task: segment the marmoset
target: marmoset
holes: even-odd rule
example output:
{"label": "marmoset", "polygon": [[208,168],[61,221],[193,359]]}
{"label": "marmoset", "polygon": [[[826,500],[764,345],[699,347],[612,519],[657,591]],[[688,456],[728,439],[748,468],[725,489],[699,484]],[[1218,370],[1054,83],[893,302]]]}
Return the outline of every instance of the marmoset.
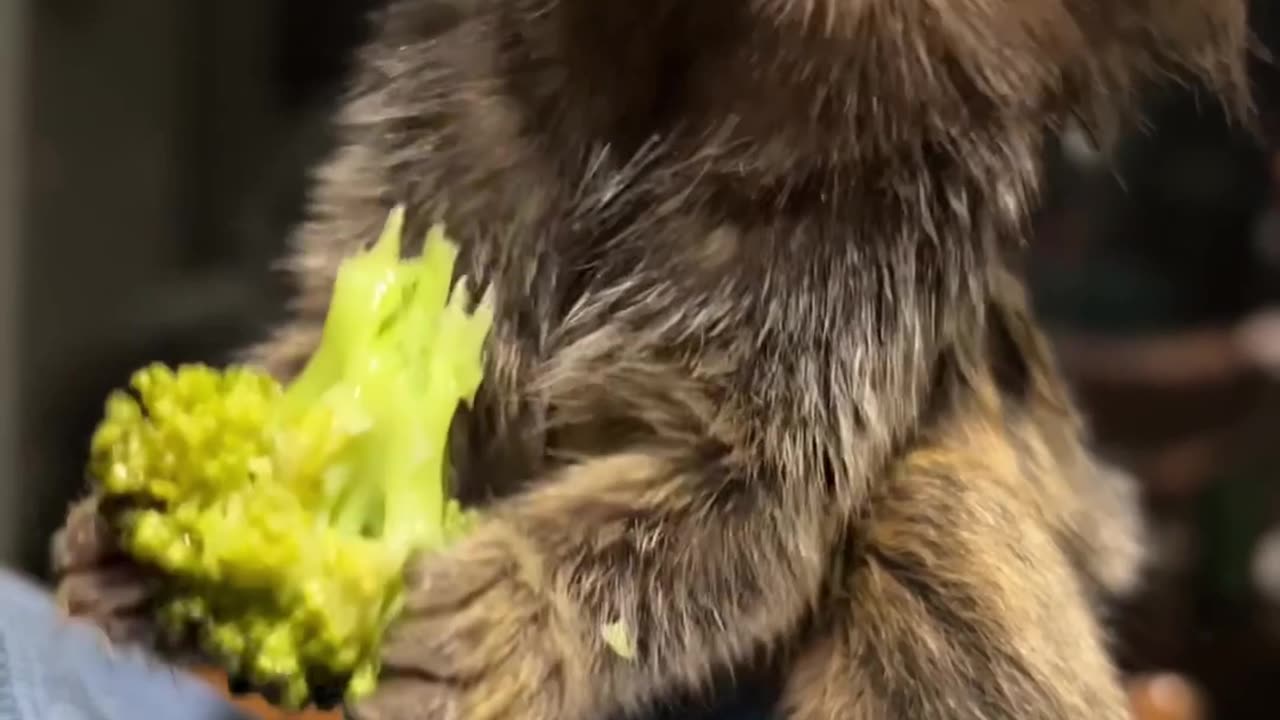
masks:
{"label": "marmoset", "polygon": [[[362,720],[593,720],[640,712],[767,658],[785,657],[784,715],[795,720],[987,719],[1121,720],[1128,712],[1108,652],[1099,603],[1136,582],[1140,530],[1131,491],[1089,453],[1085,434],[1013,273],[1040,182],[1042,145],[1068,120],[1105,130],[1133,117],[1144,84],[1179,73],[1244,115],[1246,12],[1241,0],[636,0],[390,0],[364,50],[339,120],[343,144],[320,170],[291,265],[300,285],[293,322],[249,356],[287,378],[315,347],[337,264],[375,237],[391,206],[405,204],[410,237],[441,221],[462,245],[462,271],[497,292],[484,387],[455,428],[456,488],[484,511],[482,523],[458,546],[414,563],[405,615],[389,632],[381,689],[349,712]],[[73,511],[56,547],[65,603],[125,640],[136,635],[141,571],[112,564],[91,497]],[[635,652],[624,658],[601,635],[606,624],[628,629]]]}

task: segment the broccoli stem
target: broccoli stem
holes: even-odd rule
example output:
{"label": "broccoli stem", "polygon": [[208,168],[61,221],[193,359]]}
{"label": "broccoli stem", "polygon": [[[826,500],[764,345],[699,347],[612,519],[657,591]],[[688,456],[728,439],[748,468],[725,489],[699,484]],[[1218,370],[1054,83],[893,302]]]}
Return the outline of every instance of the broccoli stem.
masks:
{"label": "broccoli stem", "polygon": [[346,262],[339,271],[320,346],[300,376],[284,392],[279,415],[285,427],[320,404],[328,408],[350,438],[332,469],[328,523],[340,532],[380,538],[397,558],[446,541],[447,492],[444,463],[450,424],[460,402],[471,402],[480,382],[482,349],[492,320],[492,300],[487,294],[472,315],[465,277],[453,285],[454,268],[459,252],[438,226],[432,228],[417,259],[400,259],[404,212],[399,207],[390,216],[377,243],[370,250]]}
{"label": "broccoli stem", "polygon": [[287,387],[280,406],[281,420],[286,423],[297,418],[318,402],[326,391],[342,380],[357,362],[370,362],[371,348],[383,327],[402,300],[404,274],[399,264],[404,216],[403,208],[396,208],[390,215],[376,244],[368,251],[344,262],[338,272],[319,346],[298,378]]}

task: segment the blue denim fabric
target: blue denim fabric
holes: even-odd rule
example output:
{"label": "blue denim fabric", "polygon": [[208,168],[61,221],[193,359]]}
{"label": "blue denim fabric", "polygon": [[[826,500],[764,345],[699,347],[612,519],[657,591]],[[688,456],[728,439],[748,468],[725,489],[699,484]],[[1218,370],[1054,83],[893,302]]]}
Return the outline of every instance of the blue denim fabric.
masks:
{"label": "blue denim fabric", "polygon": [[147,661],[140,654],[108,649],[94,630],[62,619],[48,592],[14,575],[0,569],[0,720],[249,720],[209,687],[197,680]]}

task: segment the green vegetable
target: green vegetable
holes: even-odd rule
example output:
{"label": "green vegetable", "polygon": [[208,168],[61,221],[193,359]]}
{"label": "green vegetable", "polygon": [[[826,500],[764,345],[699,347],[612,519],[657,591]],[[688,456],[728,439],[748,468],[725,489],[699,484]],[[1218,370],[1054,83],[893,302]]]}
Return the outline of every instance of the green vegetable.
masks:
{"label": "green vegetable", "polygon": [[470,517],[447,495],[445,466],[448,429],[460,402],[470,402],[481,380],[483,346],[493,317],[488,294],[474,308],[463,278],[451,285],[457,250],[437,227],[429,233],[420,258],[401,260],[402,211],[395,211],[375,247],[347,261],[339,270],[321,345],[297,380],[285,387],[255,368],[148,367],[133,375],[132,393],[116,392],[106,402],[106,416],[92,440],[90,470],[105,497],[119,500],[118,524],[127,553],[160,569],[167,581],[158,620],[177,639],[192,637],[231,672],[264,687],[282,688],[285,707],[301,707],[320,683],[346,682],[347,698],[359,697],[374,688],[380,635],[399,609],[403,568],[413,553],[440,548],[465,530]]}
{"label": "green vegetable", "polygon": [[611,623],[601,626],[601,637],[609,648],[620,657],[627,660],[634,660],[636,656],[635,643],[629,626],[624,620]]}

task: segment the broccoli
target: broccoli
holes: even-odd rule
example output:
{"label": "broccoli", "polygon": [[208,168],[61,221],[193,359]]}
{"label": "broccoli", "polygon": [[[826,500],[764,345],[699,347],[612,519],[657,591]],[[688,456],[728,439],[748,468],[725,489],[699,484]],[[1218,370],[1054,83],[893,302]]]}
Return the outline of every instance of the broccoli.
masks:
{"label": "broccoli", "polygon": [[150,366],[132,376],[131,391],[113,392],[91,442],[89,472],[110,504],[125,552],[159,571],[165,581],[156,619],[174,642],[192,640],[234,675],[279,690],[283,707],[301,708],[320,686],[341,685],[348,700],[372,691],[378,674],[377,653],[382,633],[399,609],[403,568],[413,553],[438,549],[465,531],[471,516],[447,495],[447,433],[459,403],[470,403],[482,379],[482,350],[494,315],[490,293],[473,305],[464,277],[451,285],[458,251],[438,226],[431,230],[417,259],[401,259],[402,210],[395,210],[375,245],[340,266],[320,345],[297,380],[285,386],[254,367]]}

